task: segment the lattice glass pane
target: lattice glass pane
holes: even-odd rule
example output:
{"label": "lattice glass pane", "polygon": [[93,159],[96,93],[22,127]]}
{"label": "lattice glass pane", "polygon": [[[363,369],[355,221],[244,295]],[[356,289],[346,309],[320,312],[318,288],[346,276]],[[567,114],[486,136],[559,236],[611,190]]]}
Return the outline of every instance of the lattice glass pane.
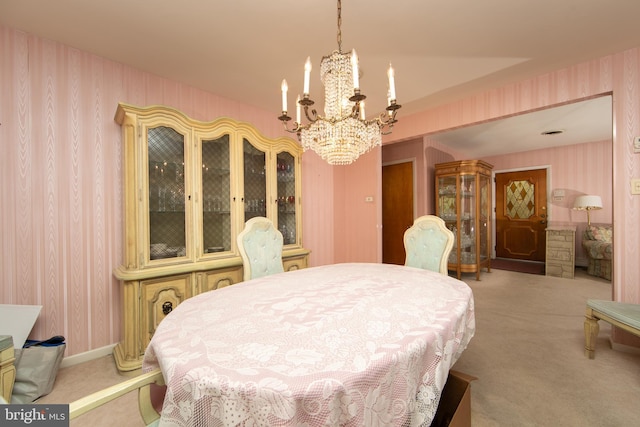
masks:
{"label": "lattice glass pane", "polygon": [[159,259],[185,256],[185,217],[184,141],[184,135],[169,127],[160,126],[155,128],[150,128],[147,133],[148,145],[149,177],[149,217],[150,259]]}
{"label": "lattice glass pane", "polygon": [[296,211],[295,188],[295,168],[294,157],[289,153],[284,152],[277,155],[277,186],[278,208],[278,227],[283,236],[284,244],[292,244],[296,242]]}
{"label": "lattice glass pane", "polygon": [[229,135],[224,135],[216,139],[202,141],[202,187],[203,249],[205,253],[215,253],[231,250],[231,227],[230,204],[230,148]]}
{"label": "lattice glass pane", "polygon": [[527,219],[534,215],[535,211],[535,186],[530,182],[525,180],[523,181],[513,181],[506,187],[505,196],[505,204],[506,216],[512,219]]}
{"label": "lattice glass pane", "polygon": [[265,153],[254,147],[247,139],[243,139],[244,165],[244,189],[245,221],[257,216],[266,216],[266,198]]}

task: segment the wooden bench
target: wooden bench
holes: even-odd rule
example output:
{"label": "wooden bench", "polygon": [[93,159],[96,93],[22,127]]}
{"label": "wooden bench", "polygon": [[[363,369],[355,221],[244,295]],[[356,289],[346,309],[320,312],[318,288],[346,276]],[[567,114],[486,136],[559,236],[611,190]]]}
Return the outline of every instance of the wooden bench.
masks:
{"label": "wooden bench", "polygon": [[585,355],[592,360],[595,356],[595,344],[599,329],[598,321],[602,320],[614,326],[640,337],[640,304],[633,304],[602,300],[588,300],[584,324],[585,338]]}
{"label": "wooden bench", "polygon": [[146,426],[151,426],[156,427],[159,423],[160,416],[153,404],[155,395],[151,391],[151,384],[164,385],[164,379],[161,370],[158,369],[142,374],[79,399],[69,404],[69,418],[74,419],[109,402],[110,402],[132,391],[138,390],[138,407],[143,420]]}

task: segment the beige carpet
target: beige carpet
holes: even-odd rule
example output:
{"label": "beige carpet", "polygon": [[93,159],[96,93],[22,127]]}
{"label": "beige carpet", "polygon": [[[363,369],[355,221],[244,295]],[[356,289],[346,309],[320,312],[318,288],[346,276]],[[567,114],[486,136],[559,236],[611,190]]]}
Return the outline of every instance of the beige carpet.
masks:
{"label": "beige carpet", "polygon": [[454,368],[479,378],[472,385],[472,422],[475,426],[640,426],[640,356],[612,350],[608,340],[610,327],[602,321],[594,360],[589,360],[583,355],[584,339],[583,324],[586,299],[611,299],[611,283],[588,275],[581,269],[576,270],[576,280],[546,277],[498,270],[482,274],[481,281],[465,280],[473,290],[476,307],[477,331],[469,346]]}
{"label": "beige carpet", "polygon": [[[640,426],[640,355],[611,350],[608,342],[609,326],[602,322],[594,361],[584,357],[583,321],[586,299],[611,299],[611,282],[589,276],[581,269],[577,269],[575,280],[556,278],[498,270],[481,274],[481,281],[475,281],[475,274],[464,275],[463,279],[474,291],[477,327],[476,335],[454,368],[479,378],[472,383],[472,423],[474,427],[497,426]],[[52,393],[38,403],[65,403],[128,378],[118,373],[111,357],[104,358],[60,370]],[[143,425],[138,414],[135,393],[71,422],[71,426],[106,426],[135,427]]]}

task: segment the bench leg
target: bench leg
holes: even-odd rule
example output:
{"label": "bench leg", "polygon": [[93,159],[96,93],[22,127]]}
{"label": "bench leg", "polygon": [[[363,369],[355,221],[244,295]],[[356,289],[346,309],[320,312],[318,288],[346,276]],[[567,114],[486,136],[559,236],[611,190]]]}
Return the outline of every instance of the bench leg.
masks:
{"label": "bench leg", "polygon": [[584,324],[585,340],[585,355],[590,359],[594,359],[595,355],[595,347],[597,336],[599,332],[599,328],[598,319],[593,316],[592,308],[587,308]]}

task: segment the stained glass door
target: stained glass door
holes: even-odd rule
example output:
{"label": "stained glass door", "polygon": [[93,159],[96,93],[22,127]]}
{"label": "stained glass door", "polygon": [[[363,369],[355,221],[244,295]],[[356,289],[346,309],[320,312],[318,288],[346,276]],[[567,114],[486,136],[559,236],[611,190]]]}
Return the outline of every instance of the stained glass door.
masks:
{"label": "stained glass door", "polygon": [[496,257],[519,259],[534,261],[545,261],[545,252],[547,215],[546,200],[546,169],[502,173],[496,174]]}

